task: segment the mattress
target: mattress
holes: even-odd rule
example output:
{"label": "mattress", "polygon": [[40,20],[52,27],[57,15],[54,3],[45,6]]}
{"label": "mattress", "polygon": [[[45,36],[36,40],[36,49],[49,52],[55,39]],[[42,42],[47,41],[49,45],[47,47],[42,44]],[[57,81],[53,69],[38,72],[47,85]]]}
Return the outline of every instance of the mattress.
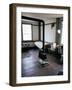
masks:
{"label": "mattress", "polygon": [[[35,42],[35,45],[39,48],[41,49],[43,47],[43,42],[42,41],[39,41]],[[49,43],[45,42],[44,44],[47,45]]]}

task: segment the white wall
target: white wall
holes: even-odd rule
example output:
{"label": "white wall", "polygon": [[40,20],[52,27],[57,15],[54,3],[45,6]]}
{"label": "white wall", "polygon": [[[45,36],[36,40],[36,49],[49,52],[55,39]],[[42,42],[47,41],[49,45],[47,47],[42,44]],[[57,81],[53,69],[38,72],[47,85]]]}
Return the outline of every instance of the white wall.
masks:
{"label": "white wall", "polygon": [[[29,86],[23,87],[25,86],[21,87],[12,87],[8,85],[9,81],[8,82],[9,78],[9,4],[12,3],[25,3],[40,4],[56,5],[56,6],[60,5],[63,6],[61,5],[66,6],[71,6],[71,22],[72,20],[72,0],[0,0],[0,90],[45,90],[43,89],[48,90],[72,90],[72,76],[71,79],[71,83],[67,84],[61,84],[47,85],[33,86]],[[71,33],[71,39],[72,37],[72,23],[71,26],[71,31],[70,35]],[[71,62],[71,77],[72,75],[72,61]],[[71,41],[71,46],[72,46],[72,42]],[[71,55],[71,60],[72,60],[72,56]],[[71,47],[71,52],[72,50],[72,49]]]}
{"label": "white wall", "polygon": [[43,26],[41,26],[41,39],[43,42]]}
{"label": "white wall", "polygon": [[39,33],[38,26],[33,25],[32,27],[33,33],[33,40],[39,40]]}
{"label": "white wall", "polygon": [[46,25],[45,28],[45,41],[48,42],[55,42],[56,38],[56,23],[55,25],[52,29],[51,25]]}
{"label": "white wall", "polygon": [[[56,38],[56,23],[52,29],[51,24],[47,24],[49,25],[45,25],[45,41],[48,42],[55,42]],[[49,20],[45,20],[45,24],[50,23],[56,22],[56,19],[47,19]],[[43,38],[43,34],[42,31],[43,33],[42,29],[42,25],[41,27],[41,41]]]}

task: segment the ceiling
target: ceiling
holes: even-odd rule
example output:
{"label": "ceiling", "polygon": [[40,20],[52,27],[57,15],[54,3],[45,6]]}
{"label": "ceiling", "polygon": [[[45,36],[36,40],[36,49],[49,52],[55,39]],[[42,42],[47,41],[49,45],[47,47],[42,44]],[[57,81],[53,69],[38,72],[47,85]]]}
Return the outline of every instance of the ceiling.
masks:
{"label": "ceiling", "polygon": [[[25,16],[35,18],[44,20],[46,22],[51,22],[51,21],[55,22],[57,17],[58,18],[63,17],[63,15],[61,14],[50,14],[38,13],[26,13],[22,12],[22,16]],[[35,21],[27,20],[21,20],[26,23],[28,22],[35,23],[33,22]],[[38,23],[38,22],[34,22],[36,23]]]}
{"label": "ceiling", "polygon": [[43,18],[48,19],[53,19],[63,17],[63,15],[61,14],[50,14],[38,13],[22,13],[22,16],[35,17],[33,18],[45,19]]}

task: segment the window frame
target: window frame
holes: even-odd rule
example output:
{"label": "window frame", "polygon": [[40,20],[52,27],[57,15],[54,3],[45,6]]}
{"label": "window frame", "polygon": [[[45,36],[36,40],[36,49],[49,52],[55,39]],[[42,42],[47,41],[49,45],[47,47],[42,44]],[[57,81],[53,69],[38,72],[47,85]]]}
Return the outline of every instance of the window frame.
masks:
{"label": "window frame", "polygon": [[23,26],[22,28],[22,41],[25,42],[29,41],[33,41],[33,34],[32,28],[32,24],[28,24],[30,23],[26,24],[28,23],[22,23],[22,26],[23,24],[30,25],[31,25],[31,38],[32,40],[23,40]]}

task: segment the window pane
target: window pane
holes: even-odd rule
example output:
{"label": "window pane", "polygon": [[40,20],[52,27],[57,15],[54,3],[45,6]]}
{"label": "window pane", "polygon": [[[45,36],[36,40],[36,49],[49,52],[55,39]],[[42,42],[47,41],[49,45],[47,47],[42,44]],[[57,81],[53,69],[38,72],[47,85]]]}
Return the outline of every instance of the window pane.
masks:
{"label": "window pane", "polygon": [[32,34],[31,29],[31,25],[25,24],[22,25],[23,31],[23,40],[32,40]]}

